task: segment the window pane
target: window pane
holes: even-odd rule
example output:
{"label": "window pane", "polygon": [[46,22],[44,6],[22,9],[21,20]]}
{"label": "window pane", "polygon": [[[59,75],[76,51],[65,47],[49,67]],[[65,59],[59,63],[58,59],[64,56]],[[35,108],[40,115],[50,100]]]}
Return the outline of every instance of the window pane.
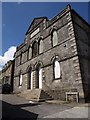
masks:
{"label": "window pane", "polygon": [[53,31],[53,35],[51,36],[53,36],[52,41],[53,39],[53,46],[56,46],[58,42],[57,36],[57,32],[55,31]]}
{"label": "window pane", "polygon": [[21,87],[22,83],[22,75],[20,75],[19,84]]}
{"label": "window pane", "polygon": [[37,56],[38,50],[37,42],[34,42],[33,47],[33,57]]}
{"label": "window pane", "polygon": [[55,61],[54,71],[55,73],[55,78],[60,78],[60,65],[58,61]]}

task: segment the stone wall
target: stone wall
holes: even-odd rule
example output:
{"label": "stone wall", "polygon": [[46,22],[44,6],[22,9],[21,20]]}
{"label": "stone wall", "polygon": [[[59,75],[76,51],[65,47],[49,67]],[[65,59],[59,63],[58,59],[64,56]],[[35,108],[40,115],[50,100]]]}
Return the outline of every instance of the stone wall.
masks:
{"label": "stone wall", "polygon": [[76,41],[78,52],[80,67],[81,72],[82,84],[83,89],[84,93],[84,97],[86,98],[87,101],[87,99],[90,95],[89,91],[90,91],[89,85],[90,87],[90,81],[89,83],[90,79],[90,68],[89,70],[90,62],[90,25],[89,25],[82,19],[76,14],[75,13],[74,11],[73,13],[73,20],[75,31]]}
{"label": "stone wall", "polygon": [[[43,89],[46,90],[49,88],[50,95],[51,93],[54,97],[54,99],[60,98],[65,99],[65,92],[70,91],[73,89],[77,89],[75,90],[78,91],[81,98],[84,98],[82,75],[82,74],[85,76],[85,81],[87,81],[87,72],[88,68],[86,66],[87,62],[89,62],[87,58],[87,61],[84,57],[81,61],[81,59],[80,55],[83,55],[83,53],[85,57],[88,57],[88,50],[87,48],[88,44],[84,42],[87,42],[88,41],[84,39],[88,39],[86,34],[84,33],[82,29],[78,24],[84,25],[81,20],[78,19],[77,14],[75,17],[75,15],[70,8],[71,7],[67,7],[65,10],[53,18],[52,20],[48,21],[42,21],[39,26],[40,28],[40,32],[31,38],[30,37],[29,38],[30,34],[27,35],[27,42],[25,42],[22,46],[18,47],[18,48],[15,54],[15,61],[17,61],[17,58],[20,57],[20,56],[23,51],[24,55],[23,58],[23,62],[20,63],[22,64],[15,64],[18,62],[15,62],[14,82],[14,91],[17,92],[17,91],[20,92],[26,90],[27,90],[27,86],[28,76],[27,78],[28,68],[31,67],[32,67],[32,71],[35,71],[32,73],[35,73],[36,66],[38,63],[42,63],[43,73]],[[43,53],[41,54],[39,54],[35,57],[29,60],[28,59],[27,55],[28,47],[32,45],[34,41],[39,41],[40,36],[42,36],[44,47]],[[58,79],[54,79],[53,66],[53,62],[56,56],[58,56],[59,61],[61,68],[61,77]],[[51,32],[53,29],[54,27],[57,31],[58,37],[58,44],[54,47],[52,47],[51,40]],[[22,87],[20,87],[18,86],[19,78],[20,77],[18,77],[20,73],[23,75],[23,82]],[[33,74],[33,87],[35,90],[35,74]],[[81,68],[80,64],[83,64],[83,68]],[[85,29],[87,29],[87,25],[85,25]],[[45,24],[44,29],[43,28],[43,24]],[[83,72],[81,71],[86,70],[86,72],[85,71]],[[54,93],[52,92],[50,92],[50,91],[54,91]],[[61,95],[59,94],[60,92],[61,94]],[[82,38],[80,37],[83,36]],[[85,49],[84,51],[82,50]],[[81,32],[81,36],[80,34]],[[85,72],[85,74],[82,73],[84,73]]]}
{"label": "stone wall", "polygon": [[[45,83],[50,89],[54,90],[58,90],[66,88],[68,89],[66,90],[74,88],[75,78],[77,81],[78,77],[78,75],[77,69],[73,69],[77,66],[77,67],[79,66],[78,61],[76,45],[75,40],[74,34],[72,21],[67,21],[66,20],[67,24],[65,22],[65,25],[61,27],[61,25],[59,28],[59,24],[60,20],[65,19],[65,15],[64,17],[60,19],[50,27],[45,30],[44,31],[43,38],[44,44],[44,50],[43,54],[39,55],[36,57],[17,67],[17,69],[15,71],[15,75],[17,76],[20,70],[21,72],[22,70],[22,74],[26,73],[28,66],[33,65],[34,65],[40,61],[43,63],[44,78]],[[54,80],[53,73],[53,63],[52,59],[56,56],[59,56],[60,60],[59,60],[61,68],[61,73],[62,75],[60,79],[56,80]],[[58,28],[57,32],[58,34],[58,45],[53,48],[52,49],[51,41],[51,37],[50,30],[53,26],[57,26]],[[22,84],[22,88],[18,88],[20,87],[14,88],[17,90],[21,89],[25,90],[26,89]],[[71,12],[67,13],[68,17],[71,17],[69,13]],[[28,80],[24,78],[23,81],[27,81]],[[16,81],[15,79],[16,83],[18,80],[18,76]],[[33,87],[35,88],[35,84]],[[46,36],[44,36],[44,35],[48,35]],[[35,81],[34,78],[33,81]],[[35,37],[37,37],[36,35]],[[76,73],[77,72],[77,75]]]}

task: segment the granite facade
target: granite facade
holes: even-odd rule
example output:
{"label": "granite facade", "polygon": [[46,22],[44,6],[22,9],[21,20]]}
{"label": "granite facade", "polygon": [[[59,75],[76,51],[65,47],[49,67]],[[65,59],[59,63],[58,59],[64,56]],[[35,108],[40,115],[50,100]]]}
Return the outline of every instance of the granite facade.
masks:
{"label": "granite facade", "polygon": [[[61,99],[65,100],[65,93],[68,91],[76,91],[79,93],[79,97],[80,99],[84,98],[88,98],[89,94],[86,94],[87,88],[89,84],[90,74],[90,69],[88,68],[88,64],[90,60],[89,52],[90,46],[90,40],[89,42],[90,34],[90,26],[72,9],[71,9],[70,5],[66,5],[68,6],[61,12],[56,16],[53,19],[49,20],[46,17],[36,18],[33,20],[26,33],[26,37],[23,43],[19,46],[17,48],[15,55],[15,60],[14,81],[14,92],[16,93],[20,93],[28,91],[28,84],[30,84],[30,89],[34,90],[37,89],[41,89],[48,93],[49,94],[55,99]],[[56,60],[59,62],[60,66],[60,77],[56,79],[55,76],[54,65],[54,61]],[[57,45],[53,46],[52,43],[52,33],[54,29],[57,33]],[[38,49],[35,49],[35,48],[39,48],[39,42],[41,38],[43,42],[43,52],[39,54]],[[32,48],[32,52],[30,53],[32,57],[28,57],[29,53],[28,54],[30,46]],[[23,85],[19,86],[20,78],[21,73],[22,75],[22,84]],[[41,82],[40,84],[39,78],[39,74],[42,74],[41,75]],[[39,72],[40,68],[42,72],[40,73]],[[34,46],[32,45],[36,44],[34,49]],[[30,82],[28,82],[29,80],[30,78]],[[35,54],[32,53],[35,52]]]}

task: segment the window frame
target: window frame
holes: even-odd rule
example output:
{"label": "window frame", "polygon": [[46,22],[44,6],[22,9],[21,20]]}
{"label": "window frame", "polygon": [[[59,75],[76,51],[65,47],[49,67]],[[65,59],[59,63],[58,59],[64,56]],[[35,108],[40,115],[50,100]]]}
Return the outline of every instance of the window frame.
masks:
{"label": "window frame", "polygon": [[[51,41],[52,47],[54,47],[58,45],[58,34],[56,29],[53,29],[51,33]],[[57,44],[55,46],[53,43],[53,33],[56,32],[57,34]]]}
{"label": "window frame", "polygon": [[[39,42],[35,41],[34,42],[32,46],[32,57],[34,58],[38,56],[38,43]],[[37,53],[35,56],[34,53],[34,46],[36,42],[37,48],[37,50],[36,48]]]}
{"label": "window frame", "polygon": [[[53,62],[53,79],[56,80],[61,79],[61,68],[60,63],[58,59],[55,59]],[[55,62],[57,61],[59,63],[60,75],[58,78],[55,78]]]}
{"label": "window frame", "polygon": [[19,82],[18,86],[21,87],[22,85],[23,80],[20,82],[22,74],[20,72],[19,77]]}
{"label": "window frame", "polygon": [[39,55],[43,53],[43,49],[41,53],[40,51],[40,44],[41,46],[40,42],[42,41],[43,43],[43,39],[41,38],[38,43],[38,53]]}

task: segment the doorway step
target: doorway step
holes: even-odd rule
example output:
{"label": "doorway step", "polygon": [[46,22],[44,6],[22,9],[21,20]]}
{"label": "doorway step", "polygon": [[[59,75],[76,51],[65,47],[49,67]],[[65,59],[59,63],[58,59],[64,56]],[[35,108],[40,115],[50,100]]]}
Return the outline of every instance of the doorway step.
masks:
{"label": "doorway step", "polygon": [[52,96],[45,91],[41,89],[34,89],[32,90],[27,90],[19,94],[18,95],[25,98],[26,99],[30,101],[39,101],[52,100],[54,98]]}

